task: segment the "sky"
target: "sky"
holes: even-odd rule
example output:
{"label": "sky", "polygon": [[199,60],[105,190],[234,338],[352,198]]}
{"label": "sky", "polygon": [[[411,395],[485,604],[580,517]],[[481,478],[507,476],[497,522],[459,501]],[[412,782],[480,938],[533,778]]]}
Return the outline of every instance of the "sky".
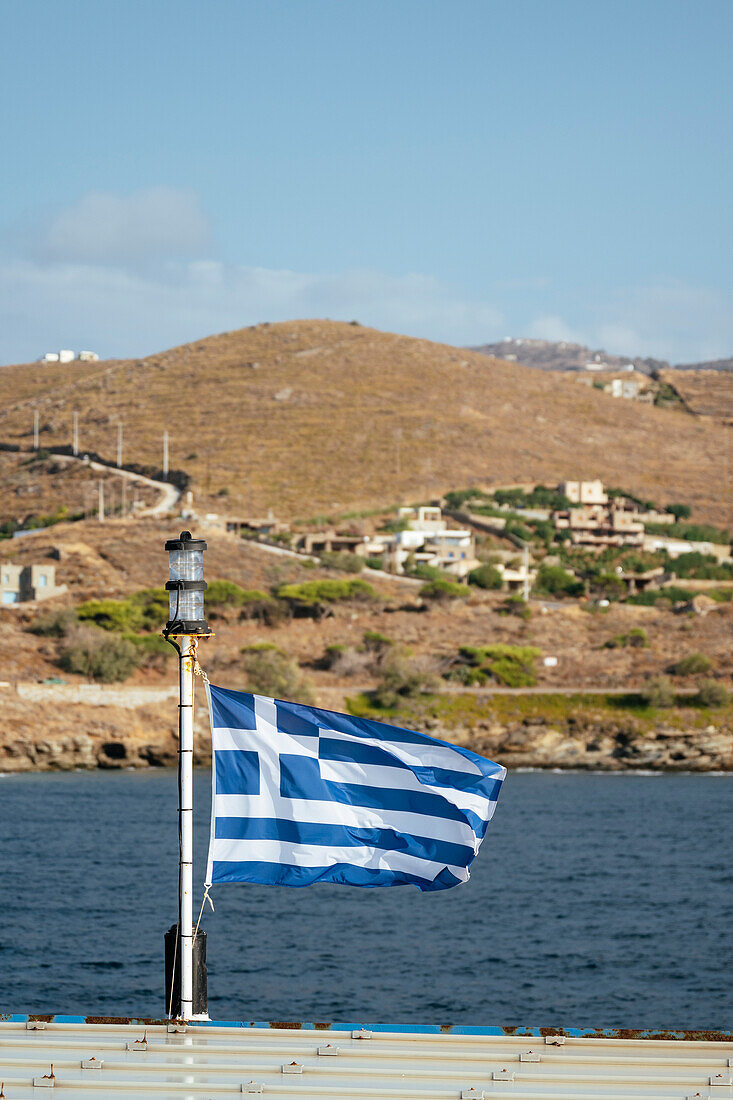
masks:
{"label": "sky", "polygon": [[62,347],[94,350],[104,357],[144,355],[212,333],[266,321],[326,316],[462,345],[518,336],[573,340],[613,352],[687,362],[733,355],[733,288],[732,0],[239,0],[8,0],[0,6],[0,363],[26,361]]}

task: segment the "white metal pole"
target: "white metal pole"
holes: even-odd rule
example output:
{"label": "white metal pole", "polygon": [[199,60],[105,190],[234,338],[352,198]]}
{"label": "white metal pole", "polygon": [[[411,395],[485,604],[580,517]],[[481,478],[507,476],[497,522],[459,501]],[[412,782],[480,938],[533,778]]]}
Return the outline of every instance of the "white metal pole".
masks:
{"label": "white metal pole", "polygon": [[167,430],[165,430],[163,436],[163,479],[167,481],[169,464],[169,435]]}
{"label": "white metal pole", "polygon": [[78,419],[78,411],[73,411],[73,436],[72,449],[74,456],[77,456],[79,451]]}
{"label": "white metal pole", "polygon": [[122,468],[122,455],[123,433],[123,426],[121,422],[117,426],[118,429],[117,434],[117,467]]}
{"label": "white metal pole", "polygon": [[37,450],[39,449],[39,411],[35,409],[34,414],[34,427],[33,429],[34,449]]}
{"label": "white metal pole", "polygon": [[180,983],[181,1015],[183,1019],[192,1019],[193,1013],[193,737],[194,674],[193,670],[192,635],[183,635],[180,640],[179,772],[180,858],[179,929],[181,958]]}
{"label": "white metal pole", "polygon": [[105,516],[104,489],[104,484],[103,480],[99,480],[98,485],[98,519],[100,523],[104,522]]}

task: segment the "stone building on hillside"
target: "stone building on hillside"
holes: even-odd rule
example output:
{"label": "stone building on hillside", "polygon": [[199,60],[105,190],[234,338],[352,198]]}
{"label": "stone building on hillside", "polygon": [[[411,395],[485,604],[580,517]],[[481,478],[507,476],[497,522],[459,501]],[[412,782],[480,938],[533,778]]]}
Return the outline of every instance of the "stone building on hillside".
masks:
{"label": "stone building on hillside", "polygon": [[552,520],[556,529],[559,533],[567,532],[564,540],[567,544],[589,548],[601,548],[615,546],[642,547],[644,539],[644,526],[635,513],[617,507],[613,503],[606,505],[594,505],[553,512]]}
{"label": "stone building on hillside", "polygon": [[574,504],[589,505],[604,505],[608,503],[608,498],[601,480],[597,479],[589,481],[562,481],[558,486],[559,491]]}
{"label": "stone building on hillside", "polygon": [[28,565],[24,566],[13,563],[3,562],[0,566],[0,603],[4,605],[45,600],[67,592],[67,585],[55,585],[55,567],[51,565]]}

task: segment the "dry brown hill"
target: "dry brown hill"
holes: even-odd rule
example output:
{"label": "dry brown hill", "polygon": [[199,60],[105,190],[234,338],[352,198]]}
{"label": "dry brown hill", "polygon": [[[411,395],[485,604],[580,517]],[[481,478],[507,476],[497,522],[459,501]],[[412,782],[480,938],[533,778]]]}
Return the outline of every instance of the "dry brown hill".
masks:
{"label": "dry brown hill", "polygon": [[661,372],[661,379],[673,387],[682,398],[689,409],[696,414],[715,418],[733,425],[733,371],[723,370],[701,370],[671,370]]}
{"label": "dry brown hill", "polygon": [[727,523],[729,491],[722,481],[731,439],[723,426],[684,413],[618,400],[569,380],[458,348],[331,321],[302,321],[259,326],[211,337],[142,359],[66,366],[13,366],[0,370],[0,441],[30,445],[34,408],[40,411],[42,447],[70,443],[72,409],[80,411],[81,447],[115,459],[116,420],[124,421],[125,460],[160,466],[164,428],[171,433],[171,465],[190,473],[196,502],[224,512],[259,512],[272,505],[282,516],[303,517],[423,498],[466,485],[595,476],[660,502],[679,500],[692,504],[698,519]]}

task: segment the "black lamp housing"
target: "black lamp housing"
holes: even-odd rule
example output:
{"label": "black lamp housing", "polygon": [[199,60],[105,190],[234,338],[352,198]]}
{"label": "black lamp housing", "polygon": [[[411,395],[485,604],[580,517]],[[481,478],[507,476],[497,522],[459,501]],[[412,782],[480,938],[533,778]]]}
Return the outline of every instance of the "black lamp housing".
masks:
{"label": "black lamp housing", "polygon": [[183,531],[179,538],[169,540],[164,544],[169,556],[169,579],[165,586],[169,594],[169,619],[163,632],[165,636],[196,635],[210,635],[210,630],[204,615],[204,595],[207,585],[203,578],[203,553],[207,548],[207,543],[201,539],[193,539],[189,531]]}

